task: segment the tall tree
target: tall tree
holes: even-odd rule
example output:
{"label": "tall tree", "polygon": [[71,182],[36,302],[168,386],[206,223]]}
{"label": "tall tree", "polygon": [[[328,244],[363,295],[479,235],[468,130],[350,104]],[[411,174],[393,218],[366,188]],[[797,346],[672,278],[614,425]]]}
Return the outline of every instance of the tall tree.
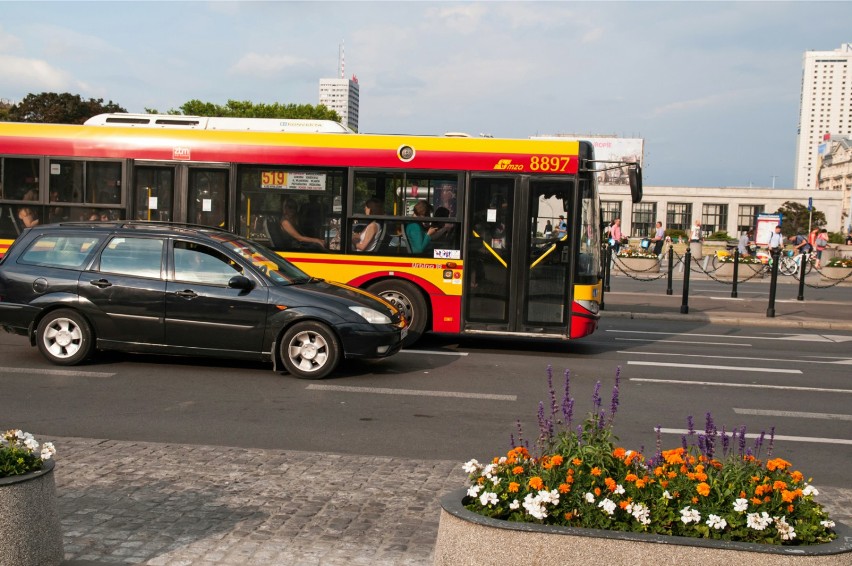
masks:
{"label": "tall tree", "polygon": [[81,124],[91,117],[101,113],[126,112],[126,110],[110,100],[106,105],[102,99],[90,98],[86,100],[79,95],[73,95],[69,93],[51,93],[46,92],[39,94],[28,94],[20,103],[12,105],[8,114],[8,121],[52,123]]}
{"label": "tall tree", "polygon": [[782,215],[782,232],[785,237],[798,234],[806,234],[808,231],[810,217],[810,226],[821,228],[825,226],[827,222],[824,213],[814,208],[811,215],[806,206],[800,203],[792,201],[786,201],[776,212]]}
{"label": "tall tree", "polygon": [[[340,121],[339,114],[323,105],[312,106],[308,104],[254,103],[250,101],[242,101],[230,100],[224,105],[193,99],[180,106],[179,110],[169,110],[167,114],[176,114],[213,117],[273,118],[306,119],[316,119]],[[159,113],[154,109],[145,108],[147,113]]]}

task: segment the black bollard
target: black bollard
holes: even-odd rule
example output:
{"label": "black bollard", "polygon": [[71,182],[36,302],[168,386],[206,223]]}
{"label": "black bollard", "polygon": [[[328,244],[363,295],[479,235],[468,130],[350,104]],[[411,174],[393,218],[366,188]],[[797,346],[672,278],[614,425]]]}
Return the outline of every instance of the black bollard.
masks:
{"label": "black bollard", "polygon": [[738,270],[739,260],[739,253],[738,248],[734,250],[733,282],[731,297],[733,298],[737,298]]}
{"label": "black bollard", "polygon": [[691,266],[691,252],[688,246],[684,256],[684,263],[685,269],[684,273],[683,288],[682,303],[680,311],[683,314],[688,314],[689,310],[688,303],[688,298],[689,282]]}
{"label": "black bollard", "polygon": [[668,252],[668,269],[667,286],[666,295],[673,295],[672,283],[673,279],[673,246],[670,245]]}
{"label": "black bollard", "polygon": [[769,294],[769,304],[767,310],[767,317],[775,317],[775,302],[777,282],[778,272],[778,267],[780,256],[780,249],[771,249],[770,251],[772,264],[771,269],[771,274]]}
{"label": "black bollard", "polygon": [[604,281],[604,289],[606,292],[610,292],[611,265],[612,255],[612,247],[607,243],[605,252]]}
{"label": "black bollard", "polygon": [[810,256],[809,253],[801,254],[801,260],[799,266],[799,286],[797,300],[802,301],[804,300],[805,274],[806,267]]}

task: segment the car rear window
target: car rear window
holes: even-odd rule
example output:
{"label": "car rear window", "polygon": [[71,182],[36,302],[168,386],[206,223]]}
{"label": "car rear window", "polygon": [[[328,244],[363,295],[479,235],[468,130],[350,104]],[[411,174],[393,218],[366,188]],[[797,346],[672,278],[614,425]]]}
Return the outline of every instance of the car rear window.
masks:
{"label": "car rear window", "polygon": [[54,235],[44,235],[32,242],[19,258],[18,263],[50,267],[74,269],[81,269],[93,255],[98,246],[99,238],[94,236]]}

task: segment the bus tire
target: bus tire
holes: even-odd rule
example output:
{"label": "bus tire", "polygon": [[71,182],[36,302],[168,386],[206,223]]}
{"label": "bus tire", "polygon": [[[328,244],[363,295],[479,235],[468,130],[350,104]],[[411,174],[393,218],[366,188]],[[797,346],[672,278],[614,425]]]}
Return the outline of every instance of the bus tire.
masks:
{"label": "bus tire", "polygon": [[42,318],[38,325],[36,333],[36,339],[38,347],[43,356],[53,364],[69,366],[79,364],[87,358],[92,350],[94,340],[90,325],[84,317],[72,309],[59,309],[49,313]]}
{"label": "bus tire", "polygon": [[429,315],[427,304],[423,295],[415,285],[407,281],[397,279],[381,281],[368,286],[368,291],[381,297],[391,303],[403,313],[408,325],[408,332],[406,337],[403,341],[403,347],[408,347],[416,343],[425,331]]}
{"label": "bus tire", "polygon": [[295,324],[286,330],[280,342],[280,358],[286,369],[291,375],[303,379],[322,379],[335,370],[341,358],[341,348],[338,338],[331,328],[322,323],[314,321],[304,321]]}

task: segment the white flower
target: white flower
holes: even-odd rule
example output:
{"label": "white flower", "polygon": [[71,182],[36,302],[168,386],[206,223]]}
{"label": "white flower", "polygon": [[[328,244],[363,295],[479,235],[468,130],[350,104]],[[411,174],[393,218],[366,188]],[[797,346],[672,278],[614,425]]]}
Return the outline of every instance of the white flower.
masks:
{"label": "white flower", "polygon": [[617,506],[615,503],[607,498],[605,498],[600,502],[598,503],[598,507],[602,508],[603,511],[608,515],[612,516]]}
{"label": "white flower", "polygon": [[43,460],[49,460],[56,452],[54,445],[50,442],[45,442],[42,446],[40,457]]}
{"label": "white flower", "polygon": [[761,513],[751,513],[747,515],[747,526],[752,529],[760,531],[764,530],[771,524],[772,520],[766,512]]}
{"label": "white flower", "polygon": [[584,497],[585,497],[585,500],[589,503],[594,503],[595,497],[591,492],[587,492]]}
{"label": "white flower", "polygon": [[644,525],[649,525],[651,521],[650,520],[650,511],[648,507],[641,503],[632,504],[632,503],[627,506],[626,510],[639,522]]}
{"label": "white flower", "polygon": [[475,459],[471,459],[471,460],[465,463],[462,468],[464,472],[470,474],[475,472],[481,468],[481,464]]}
{"label": "white flower", "polygon": [[503,464],[505,464],[507,460],[507,457],[504,456],[499,458],[498,463]]}
{"label": "white flower", "polygon": [[493,464],[487,464],[482,470],[481,475],[490,478],[495,470],[497,465]]}
{"label": "white flower", "polygon": [[816,488],[811,485],[807,485],[803,490],[803,495],[806,496],[818,496],[819,492]]}
{"label": "white flower", "polygon": [[520,506],[519,500],[515,499],[510,503],[509,508],[512,510],[517,510]]}
{"label": "white flower", "polygon": [[685,508],[681,510],[681,520],[684,524],[688,524],[691,522],[697,523],[700,522],[701,516],[699,511],[695,509],[691,509],[688,505]]}
{"label": "white flower", "polygon": [[720,530],[724,529],[727,525],[726,519],[714,514],[710,514],[706,523],[709,527],[714,528]]}
{"label": "white flower", "polygon": [[483,506],[493,505],[497,505],[498,499],[496,493],[490,492],[485,492],[479,497],[480,501]]}
{"label": "white flower", "polygon": [[538,496],[542,503],[556,505],[559,503],[559,494],[558,490],[554,489],[549,492],[543,490],[539,492]]}
{"label": "white flower", "polygon": [[625,493],[625,491],[622,485],[621,484],[617,484],[616,488],[614,491],[614,493],[620,495]]}
{"label": "white flower", "polygon": [[473,485],[468,489],[467,494],[470,497],[477,497],[479,493],[479,491],[483,488],[479,485]]}
{"label": "white flower", "polygon": [[739,498],[735,500],[733,507],[735,511],[740,512],[745,512],[748,508],[748,499],[743,498]]}
{"label": "white flower", "polygon": [[794,528],[786,522],[786,517],[775,517],[774,519],[776,528],[782,540],[793,540],[796,536]]}
{"label": "white flower", "polygon": [[496,476],[492,476],[489,478],[494,486],[495,486],[499,485],[501,481],[502,481],[500,477]]}
{"label": "white flower", "polygon": [[537,519],[542,519],[546,518],[548,514],[540,497],[528,493],[523,502],[523,506],[530,515]]}
{"label": "white flower", "polygon": [[827,528],[833,528],[836,526],[834,521],[829,520],[825,520],[820,522],[820,525]]}
{"label": "white flower", "polygon": [[665,490],[662,495],[665,499],[670,500],[673,498],[671,494],[666,490]]}

